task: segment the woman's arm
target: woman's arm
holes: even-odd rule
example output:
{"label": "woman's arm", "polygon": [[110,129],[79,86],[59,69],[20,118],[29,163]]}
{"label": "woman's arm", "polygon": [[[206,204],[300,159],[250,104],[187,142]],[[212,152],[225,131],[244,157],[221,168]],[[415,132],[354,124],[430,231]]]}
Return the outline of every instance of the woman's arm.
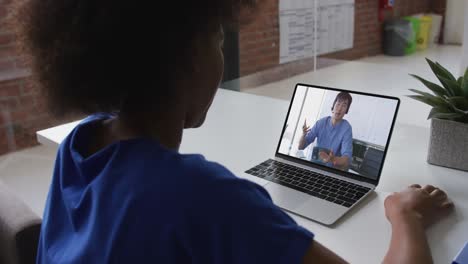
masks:
{"label": "woman's arm", "polygon": [[453,204],[448,198],[445,192],[431,185],[427,185],[422,188],[417,184],[400,193],[396,193],[388,197],[385,201],[386,216],[392,226],[392,236],[389,250],[384,260],[386,264],[394,263],[403,264],[433,263],[432,258],[425,231],[426,228],[441,218],[447,215],[453,208]]}
{"label": "woman's arm", "polygon": [[403,264],[407,263],[416,264],[420,263],[423,264],[429,264],[433,263],[430,250],[426,236],[425,229],[416,217],[417,216],[405,215],[407,216],[402,215],[399,219],[395,219],[392,225],[392,235],[389,249],[384,259],[383,263],[394,263]]}
{"label": "woman's arm", "polygon": [[[386,198],[385,203],[385,213],[392,227],[392,235],[390,245],[386,255],[383,261],[386,264],[404,264],[433,263],[432,258],[425,231],[424,229],[449,213],[453,207],[453,203],[448,198],[446,194],[441,190],[430,185],[426,185],[422,189],[420,185],[413,185],[401,192],[393,194]],[[303,264],[316,263],[347,263],[331,251],[325,247],[316,242],[312,243],[303,259]]]}
{"label": "woman's arm", "polygon": [[316,241],[313,241],[307,252],[303,259],[303,264],[313,264],[311,263],[320,264],[343,264],[348,263],[340,257],[330,250]]}

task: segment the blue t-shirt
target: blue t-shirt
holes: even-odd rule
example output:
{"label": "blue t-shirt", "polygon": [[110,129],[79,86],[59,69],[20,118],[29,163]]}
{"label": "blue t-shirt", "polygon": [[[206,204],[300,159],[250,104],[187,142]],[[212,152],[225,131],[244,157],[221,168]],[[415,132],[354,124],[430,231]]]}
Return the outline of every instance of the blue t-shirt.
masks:
{"label": "blue t-shirt", "polygon": [[351,162],[353,149],[352,140],[352,128],[348,121],[344,119],[335,126],[333,126],[331,117],[327,116],[317,121],[310,131],[307,134],[305,138],[305,147],[312,143],[317,139],[317,147],[321,147],[326,148],[333,151],[334,156],[347,156]]}
{"label": "blue t-shirt", "polygon": [[99,121],[111,116],[100,114],[91,116],[75,128],[60,146],[45,210],[38,251],[37,263],[245,263],[300,263],[313,238],[312,233],[297,225],[293,219],[273,204],[265,189],[251,182],[238,178],[221,165],[205,160],[201,155],[183,155],[165,148],[153,140],[141,138],[116,142],[87,157],[83,156]]}

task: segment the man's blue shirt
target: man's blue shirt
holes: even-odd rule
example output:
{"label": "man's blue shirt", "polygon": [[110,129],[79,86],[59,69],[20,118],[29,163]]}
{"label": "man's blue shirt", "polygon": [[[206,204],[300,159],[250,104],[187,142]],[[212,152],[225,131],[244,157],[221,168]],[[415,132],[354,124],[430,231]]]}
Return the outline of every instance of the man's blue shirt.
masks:
{"label": "man's blue shirt", "polygon": [[305,141],[305,147],[317,140],[317,147],[321,147],[326,148],[333,151],[334,156],[345,156],[349,157],[349,161],[353,160],[352,159],[353,146],[352,143],[352,128],[348,121],[343,119],[343,120],[334,126],[333,126],[331,117],[327,116],[317,121],[310,131],[306,134]]}

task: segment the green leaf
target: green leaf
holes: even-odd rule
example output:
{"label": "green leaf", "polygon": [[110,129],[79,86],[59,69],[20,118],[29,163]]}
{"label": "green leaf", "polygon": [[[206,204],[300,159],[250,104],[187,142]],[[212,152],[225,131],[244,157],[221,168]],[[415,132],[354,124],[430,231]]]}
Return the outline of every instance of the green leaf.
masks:
{"label": "green leaf", "polygon": [[435,97],[437,97],[429,93],[421,91],[414,89],[410,89],[408,90],[418,94],[423,95],[423,96],[431,98]]}
{"label": "green leaf", "polygon": [[431,59],[426,58],[426,60],[431,68],[433,72],[436,76],[438,75],[450,80],[455,81],[456,81],[455,77],[445,68],[441,65],[430,60]]}
{"label": "green leaf", "polygon": [[432,118],[436,115],[441,114],[453,114],[453,111],[451,109],[443,107],[435,107],[433,108],[432,108],[429,114],[428,119]]}
{"label": "green leaf", "polygon": [[439,97],[437,97],[432,95],[428,96],[422,95],[408,95],[408,97],[424,103],[429,105],[433,107],[450,107],[450,104],[446,101]]}
{"label": "green leaf", "polygon": [[443,113],[431,110],[430,114],[429,115],[428,119],[433,118],[446,119],[451,120],[462,119],[463,117],[463,115],[458,113]]}
{"label": "green leaf", "polygon": [[465,71],[463,78],[463,80],[461,86],[464,93],[464,95],[468,100],[468,67]]}
{"label": "green leaf", "polygon": [[468,111],[465,111],[458,108],[454,106],[452,106],[453,111],[454,110],[453,112],[460,113],[458,114],[464,115],[468,117]]}
{"label": "green leaf", "polygon": [[454,81],[438,75],[437,77],[438,77],[442,84],[452,97],[453,96],[462,96],[463,94],[463,92],[458,84],[456,80]]}
{"label": "green leaf", "polygon": [[447,69],[437,62],[435,62],[438,67],[444,72],[447,77],[449,77],[448,79],[454,80],[455,81],[457,80],[455,76],[452,74]]}
{"label": "green leaf", "polygon": [[458,96],[456,97],[451,97],[447,99],[450,103],[452,105],[460,110],[467,111],[468,114],[468,99],[462,96]]}
{"label": "green leaf", "polygon": [[468,117],[468,111],[464,111],[460,109],[456,108],[454,108],[455,112],[460,114],[466,117],[467,119]]}
{"label": "green leaf", "polygon": [[441,96],[448,95],[447,91],[442,87],[439,85],[432,82],[426,80],[416,75],[412,74],[409,75],[417,79],[422,82],[425,86],[437,95]]}

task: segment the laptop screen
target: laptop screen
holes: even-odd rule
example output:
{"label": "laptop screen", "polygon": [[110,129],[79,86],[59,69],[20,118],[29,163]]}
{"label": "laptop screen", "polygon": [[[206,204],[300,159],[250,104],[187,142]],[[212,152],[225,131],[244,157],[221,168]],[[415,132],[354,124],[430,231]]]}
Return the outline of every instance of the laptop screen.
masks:
{"label": "laptop screen", "polygon": [[303,85],[298,84],[296,88],[278,149],[279,153],[333,169],[347,172],[373,180],[378,180],[383,164],[391,133],[399,104],[399,100],[395,98],[334,89]]}

